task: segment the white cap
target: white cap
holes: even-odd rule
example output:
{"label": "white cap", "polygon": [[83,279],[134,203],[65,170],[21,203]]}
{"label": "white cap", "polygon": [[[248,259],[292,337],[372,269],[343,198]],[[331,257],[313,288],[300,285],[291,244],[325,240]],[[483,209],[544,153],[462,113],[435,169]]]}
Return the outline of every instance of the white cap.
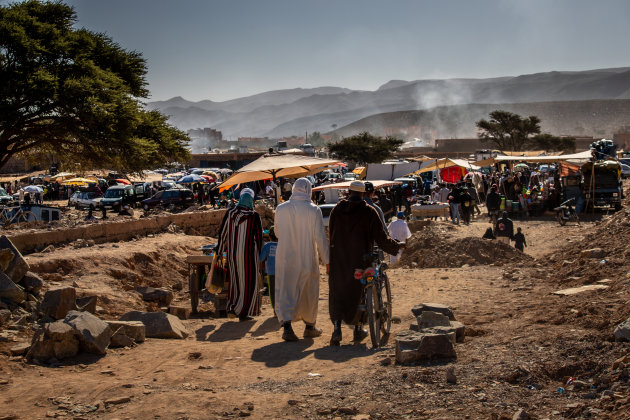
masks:
{"label": "white cap", "polygon": [[352,191],[361,192],[365,192],[365,184],[361,181],[353,181],[350,185],[349,190]]}

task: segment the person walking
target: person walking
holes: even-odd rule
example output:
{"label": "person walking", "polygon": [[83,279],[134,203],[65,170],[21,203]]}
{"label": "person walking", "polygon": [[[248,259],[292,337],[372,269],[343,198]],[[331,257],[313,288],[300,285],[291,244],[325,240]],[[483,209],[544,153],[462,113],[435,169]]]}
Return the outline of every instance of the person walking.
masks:
{"label": "person walking", "polygon": [[363,285],[354,278],[354,270],[367,268],[367,264],[363,258],[367,254],[372,252],[374,242],[388,254],[395,255],[404,244],[400,244],[389,236],[376,211],[363,200],[365,189],[364,183],[360,181],[353,181],[349,187],[350,193],[349,198],[342,200],[333,208],[329,220],[330,242],[329,308],[329,314],[334,327],[330,342],[331,345],[339,345],[342,339],[342,332],[341,327],[342,321],[354,326],[354,341],[360,341],[367,336],[367,331],[362,328],[365,311],[358,311],[363,291]]}
{"label": "person walking", "polygon": [[282,339],[286,341],[297,341],[298,339],[292,328],[292,322],[302,320],[305,324],[304,337],[318,337],[323,332],[316,325],[319,294],[320,273],[318,258],[328,267],[329,261],[329,244],[324,227],[321,209],[311,202],[312,185],[307,178],[299,178],[293,186],[289,200],[277,207],[274,222],[278,245],[276,256],[275,312],[284,329]]}
{"label": "person walking", "polygon": [[240,193],[238,204],[226,212],[219,230],[219,238],[216,251],[219,256],[226,252],[229,277],[229,288],[226,309],[229,317],[239,317],[241,322],[259,314],[260,299],[259,292],[260,279],[259,262],[259,254],[262,247],[262,225],[260,217],[254,210],[254,192],[248,188],[244,188]]}
{"label": "person walking", "polygon": [[462,186],[461,191],[460,197],[461,203],[462,217],[464,224],[469,225],[471,220],[472,213],[474,212],[473,199],[469,192],[467,186]]}
{"label": "person walking", "polygon": [[269,230],[269,235],[270,241],[264,244],[259,257],[261,266],[264,271],[267,282],[267,288],[272,308],[275,308],[275,264],[277,245],[277,238],[275,235],[275,231],[274,226],[271,226]]}
{"label": "person walking", "polygon": [[[405,218],[404,212],[397,212],[397,220],[391,222],[388,226],[388,231],[390,236],[394,239],[402,243],[406,243],[406,240],[412,235]],[[394,263],[398,261],[402,254],[402,250],[398,250],[400,251],[395,255],[390,255],[390,263]]]}
{"label": "person walking", "polygon": [[461,191],[458,185],[454,185],[449,195],[448,200],[451,212],[452,223],[459,225],[460,223],[460,218],[459,205],[461,202]]}
{"label": "person walking", "polygon": [[509,245],[510,240],[513,238],[513,224],[512,220],[508,218],[508,214],[505,210],[502,214],[502,217],[497,220],[495,230],[495,235],[498,240],[505,243]]}
{"label": "person walking", "polygon": [[515,248],[520,250],[520,251],[524,252],[524,246],[526,247],[527,245],[525,237],[522,231],[521,227],[517,227],[517,232],[514,236]]}

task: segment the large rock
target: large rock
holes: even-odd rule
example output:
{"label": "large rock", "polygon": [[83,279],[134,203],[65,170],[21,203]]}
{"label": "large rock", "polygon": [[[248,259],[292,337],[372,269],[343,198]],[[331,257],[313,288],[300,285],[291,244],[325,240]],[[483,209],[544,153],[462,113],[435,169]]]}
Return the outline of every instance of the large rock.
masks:
{"label": "large rock", "polygon": [[33,294],[38,295],[44,285],[43,281],[41,277],[34,273],[29,271],[25,274],[20,283],[27,291]]}
{"label": "large rock", "polygon": [[4,273],[0,271],[0,298],[5,298],[10,300],[16,303],[20,303],[26,300],[26,294],[23,288],[15,283],[15,282]]}
{"label": "large rock", "polygon": [[412,313],[417,317],[421,315],[423,311],[428,311],[437,312],[442,314],[446,316],[451,320],[455,321],[455,317],[451,309],[447,306],[442,304],[436,303],[420,303],[422,304],[415,305],[412,309]]}
{"label": "large rock", "polygon": [[10,321],[12,316],[12,312],[10,310],[6,309],[0,309],[0,327],[1,327],[5,325]]}
{"label": "large rock", "polygon": [[97,300],[98,300],[97,296],[85,296],[87,297],[76,298],[76,305],[78,310],[93,313],[91,314],[96,314]]}
{"label": "large rock", "polygon": [[630,317],[623,322],[617,325],[614,331],[615,340],[618,341],[630,341]]}
{"label": "large rock", "polygon": [[140,321],[146,326],[146,337],[153,338],[169,338],[182,339],[188,336],[188,334],[182,322],[175,316],[162,312],[148,312],[132,311],[120,317],[120,321]]}
{"label": "large rock", "polygon": [[168,290],[158,288],[150,287],[136,287],[136,291],[140,293],[144,301],[151,302],[157,302],[161,306],[168,306],[172,301],[174,296],[172,292]]}
{"label": "large rock", "polygon": [[112,331],[107,323],[89,312],[69,311],[63,322],[72,327],[76,333],[78,339],[82,350],[88,353],[99,354],[105,354],[112,335]]}
{"label": "large rock", "polygon": [[76,290],[72,287],[62,287],[48,290],[44,295],[43,301],[40,306],[40,310],[46,315],[50,316],[55,319],[63,319],[67,315],[69,311],[76,310]]}
{"label": "large rock", "polygon": [[452,338],[446,334],[418,333],[407,331],[398,335],[396,339],[396,359],[398,363],[404,364],[433,359],[451,359],[456,358],[456,354]]}
{"label": "large rock", "polygon": [[128,347],[145,341],[146,331],[145,325],[139,321],[107,321],[113,332],[111,340],[110,347]]}
{"label": "large rock", "polygon": [[423,311],[420,316],[417,317],[418,326],[421,328],[430,328],[434,327],[443,326],[450,327],[450,321],[448,317],[440,313],[432,311]]}
{"label": "large rock", "polygon": [[74,356],[79,352],[79,341],[75,335],[75,330],[69,325],[60,320],[55,322],[44,324],[44,326],[35,332],[27,356],[28,359],[36,359],[42,361],[46,361],[52,358],[61,359]]}
{"label": "large rock", "polygon": [[582,250],[580,253],[580,257],[587,258],[603,258],[608,254],[603,249],[599,248],[591,248],[593,249]]}
{"label": "large rock", "polygon": [[9,249],[15,256],[10,260],[4,273],[16,283],[19,283],[24,275],[28,272],[30,268],[28,264],[20,252],[6,236],[2,235],[0,238],[0,249]]}

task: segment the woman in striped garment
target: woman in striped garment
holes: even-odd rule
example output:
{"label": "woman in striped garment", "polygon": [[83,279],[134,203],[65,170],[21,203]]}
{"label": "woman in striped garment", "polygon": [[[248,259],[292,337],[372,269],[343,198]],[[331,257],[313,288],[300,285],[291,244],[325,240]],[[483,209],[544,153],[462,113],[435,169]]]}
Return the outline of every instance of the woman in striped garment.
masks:
{"label": "woman in striped garment", "polygon": [[244,188],[240,193],[240,197],[237,206],[227,211],[223,219],[219,233],[219,241],[217,245],[217,251],[220,255],[225,253],[227,257],[227,267],[229,275],[229,281],[228,300],[226,308],[229,316],[234,317],[238,316],[241,322],[259,314],[260,297],[259,292],[260,277],[259,266],[259,256],[263,243],[262,223],[260,217],[254,210],[254,192],[248,188]]}

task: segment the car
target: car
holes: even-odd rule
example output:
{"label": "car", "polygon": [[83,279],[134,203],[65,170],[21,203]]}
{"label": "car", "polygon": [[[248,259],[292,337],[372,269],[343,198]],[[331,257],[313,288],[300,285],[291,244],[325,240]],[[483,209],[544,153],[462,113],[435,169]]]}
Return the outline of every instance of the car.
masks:
{"label": "car", "polygon": [[621,166],[621,176],[622,178],[626,178],[630,177],[630,165],[627,165],[622,163]]}
{"label": "car", "polygon": [[4,188],[0,188],[0,205],[8,205],[14,202],[16,200],[12,196],[8,194]]}
{"label": "car", "polygon": [[108,188],[101,200],[98,206],[102,209],[119,209],[126,205],[133,206],[138,202],[138,198],[136,195],[136,191],[134,185],[115,185]]}
{"label": "car", "polygon": [[157,192],[153,197],[146,199],[141,202],[141,205],[144,210],[149,210],[152,208],[159,206],[172,210],[178,207],[187,207],[194,203],[194,192],[188,189],[176,188],[174,189],[162,190]]}
{"label": "car", "polygon": [[68,201],[68,206],[73,206],[77,209],[84,208],[88,208],[94,210],[99,207],[99,204],[102,198],[97,196],[95,192],[87,191],[75,191]]}
{"label": "car", "polygon": [[343,177],[344,181],[353,181],[357,179],[359,175],[352,172],[347,172]]}
{"label": "car", "polygon": [[336,205],[337,204],[322,204],[318,206],[320,209],[322,213],[324,225],[327,228],[329,225],[329,220],[330,214],[332,210]]}

